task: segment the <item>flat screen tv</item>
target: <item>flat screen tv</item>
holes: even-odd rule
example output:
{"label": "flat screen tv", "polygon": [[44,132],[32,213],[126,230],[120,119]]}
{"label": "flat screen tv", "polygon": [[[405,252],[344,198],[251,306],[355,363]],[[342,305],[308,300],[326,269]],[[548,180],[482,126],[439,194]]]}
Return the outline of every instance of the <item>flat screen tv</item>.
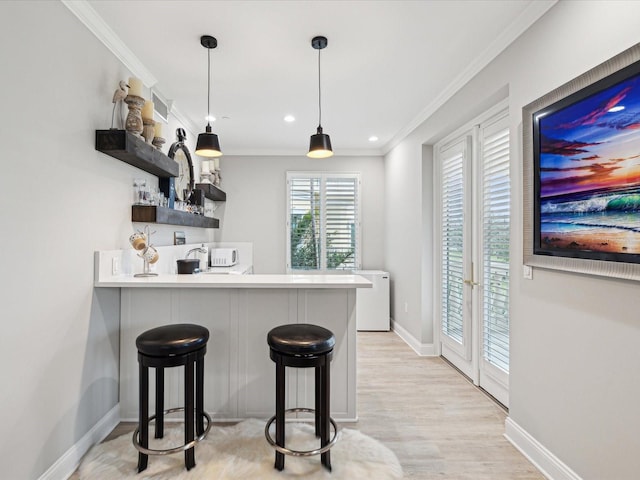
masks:
{"label": "flat screen tv", "polygon": [[[610,269],[599,262],[614,262],[640,265],[640,50],[636,46],[530,105],[523,109],[523,128],[531,129],[525,133],[525,188],[525,216],[530,216],[525,226],[525,263],[597,273]],[[570,262],[545,261],[549,256]],[[640,269],[634,269],[631,275],[627,272],[621,276],[634,276]]]}

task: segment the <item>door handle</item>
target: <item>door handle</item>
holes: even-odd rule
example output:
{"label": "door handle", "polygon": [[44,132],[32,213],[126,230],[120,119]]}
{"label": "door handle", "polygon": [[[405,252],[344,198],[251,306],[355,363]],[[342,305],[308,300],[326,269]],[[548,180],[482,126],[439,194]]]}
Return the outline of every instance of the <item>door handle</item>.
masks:
{"label": "door handle", "polygon": [[[472,287],[479,286],[481,285],[477,282],[475,282],[471,279],[466,279],[462,281],[464,282],[463,283]],[[472,261],[471,266],[471,278],[474,278],[474,264]]]}

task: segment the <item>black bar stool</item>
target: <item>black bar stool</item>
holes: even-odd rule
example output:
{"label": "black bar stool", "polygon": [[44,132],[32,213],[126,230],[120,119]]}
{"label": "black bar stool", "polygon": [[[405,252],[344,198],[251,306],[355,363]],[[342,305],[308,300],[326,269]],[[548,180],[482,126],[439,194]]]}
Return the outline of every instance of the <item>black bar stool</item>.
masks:
{"label": "black bar stool", "polygon": [[[321,464],[331,472],[330,449],[336,442],[338,429],[336,423],[330,416],[330,364],[336,339],[332,332],[322,327],[310,324],[289,324],[274,328],[268,333],[267,340],[270,347],[270,357],[276,364],[276,414],[269,419],[265,428],[265,435],[270,445],[276,450],[274,467],[281,471],[284,467],[284,455],[305,456],[321,454]],[[285,367],[306,368],[315,367],[315,409],[297,408],[285,409]],[[311,412],[315,414],[315,435],[320,438],[321,444],[320,449],[300,451],[285,448],[285,414],[292,412]],[[269,428],[275,420],[275,442],[269,432]],[[330,424],[333,425],[334,435],[330,439]]]}
{"label": "black bar stool", "polygon": [[[138,472],[146,470],[148,462],[148,455],[164,455],[185,451],[185,466],[189,470],[195,466],[195,457],[194,448],[195,444],[205,438],[211,427],[211,418],[204,410],[204,359],[209,332],[205,327],[191,324],[177,324],[154,328],[143,333],[137,337],[136,344],[138,351],[139,373],[139,424],[133,434],[133,444],[139,452],[138,463]],[[155,418],[155,438],[162,438],[164,433],[164,414],[184,411],[185,444],[181,446],[163,450],[149,449],[148,423]],[[184,394],[186,406],[164,410],[164,367],[185,366]],[[155,406],[155,415],[149,417],[149,367],[155,368],[156,377]],[[205,417],[207,421],[206,429],[204,423]]]}

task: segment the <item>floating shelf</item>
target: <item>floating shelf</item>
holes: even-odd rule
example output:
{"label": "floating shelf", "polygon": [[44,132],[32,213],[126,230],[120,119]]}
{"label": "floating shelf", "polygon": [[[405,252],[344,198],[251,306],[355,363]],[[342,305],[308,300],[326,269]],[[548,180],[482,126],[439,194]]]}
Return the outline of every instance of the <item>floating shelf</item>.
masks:
{"label": "floating shelf", "polygon": [[96,130],[96,150],[162,178],[177,177],[179,173],[178,163],[147,143],[142,139],[124,130],[110,129],[112,130]]}
{"label": "floating shelf", "polygon": [[150,223],[165,224],[206,228],[219,228],[219,220],[217,219],[165,207],[140,205],[132,205],[132,222]]}
{"label": "floating shelf", "polygon": [[209,183],[199,183],[194,186],[198,189],[203,190],[206,198],[216,201],[226,201],[226,193],[214,185]]}

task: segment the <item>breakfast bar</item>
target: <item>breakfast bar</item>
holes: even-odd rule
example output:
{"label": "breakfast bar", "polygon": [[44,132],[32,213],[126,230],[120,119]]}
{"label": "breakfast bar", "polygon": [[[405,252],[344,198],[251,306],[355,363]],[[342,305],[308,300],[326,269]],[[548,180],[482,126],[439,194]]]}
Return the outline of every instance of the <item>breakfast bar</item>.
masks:
{"label": "breakfast bar", "polygon": [[[163,325],[182,323],[196,323],[211,331],[205,361],[205,409],[215,421],[228,421],[251,417],[268,418],[273,414],[275,407],[275,368],[269,357],[267,333],[276,326],[289,323],[311,323],[325,327],[335,334],[336,342],[332,364],[331,414],[337,421],[356,421],[356,288],[371,288],[371,282],[358,275],[332,275],[268,274],[232,275],[205,273],[192,275],[160,274],[154,277],[139,278],[132,275],[109,275],[96,264],[95,287],[121,288],[120,361],[120,416],[122,420],[136,420],[138,413],[138,369],[135,344],[136,337],[148,329]],[[313,405],[314,369],[296,369],[287,373],[287,405]],[[183,388],[179,371],[166,371],[165,388],[167,406],[181,405]]]}

